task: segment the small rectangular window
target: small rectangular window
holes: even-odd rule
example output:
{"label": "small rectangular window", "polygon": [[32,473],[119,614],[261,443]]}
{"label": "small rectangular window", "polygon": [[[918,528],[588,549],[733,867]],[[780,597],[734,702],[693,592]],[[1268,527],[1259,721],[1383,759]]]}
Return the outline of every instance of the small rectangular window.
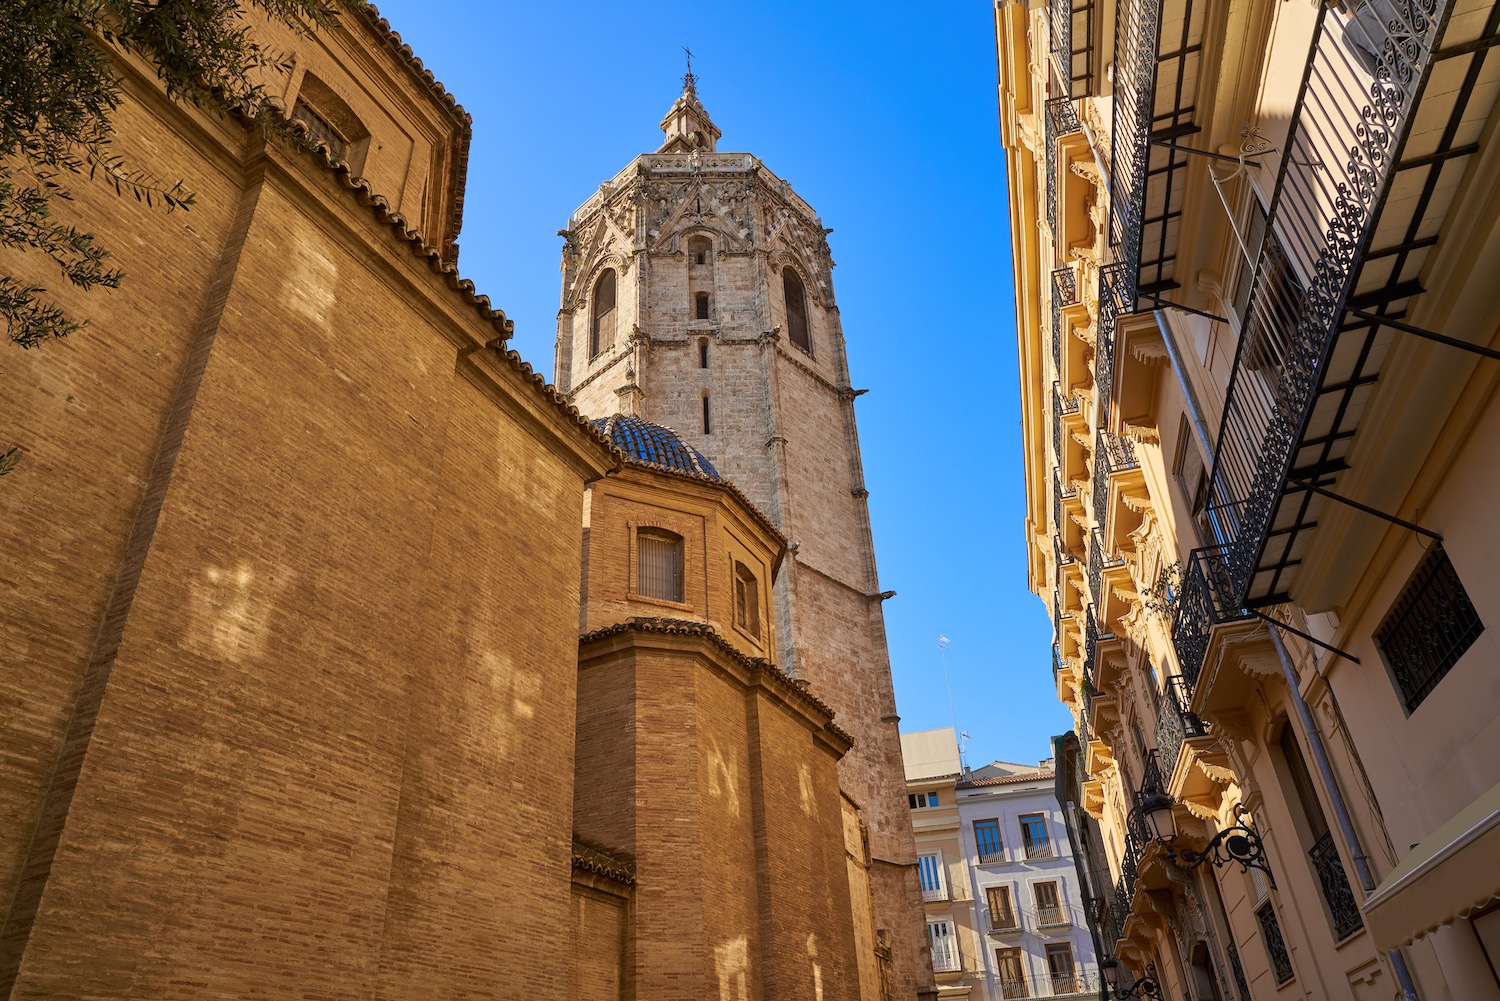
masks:
{"label": "small rectangular window", "polygon": [[909,804],[912,809],[939,806],[938,792],[923,792],[921,793],[909,794]]}
{"label": "small rectangular window", "polygon": [[703,320],[709,319],[709,307],[710,303],[709,296],[705,293],[700,293],[695,297],[696,311],[696,319]]}
{"label": "small rectangular window", "polygon": [[1437,545],[1422,560],[1374,635],[1375,641],[1396,685],[1407,713],[1411,714],[1436,687],[1485,629],[1443,546]]}
{"label": "small rectangular window", "polygon": [[735,562],[735,579],[736,623],[741,629],[758,638],[760,634],[759,621],[759,599],[757,579],[745,564]]}
{"label": "small rectangular window", "polygon": [[683,602],[683,538],[673,533],[642,528],[637,534],[637,591],[641,596],[679,602]]}
{"label": "small rectangular window", "polygon": [[999,821],[995,819],[975,821],[973,826],[980,863],[988,863],[1004,861],[1004,854]]}
{"label": "small rectangular window", "polygon": [[924,901],[939,901],[947,899],[946,886],[943,876],[940,852],[918,855],[919,875]]}

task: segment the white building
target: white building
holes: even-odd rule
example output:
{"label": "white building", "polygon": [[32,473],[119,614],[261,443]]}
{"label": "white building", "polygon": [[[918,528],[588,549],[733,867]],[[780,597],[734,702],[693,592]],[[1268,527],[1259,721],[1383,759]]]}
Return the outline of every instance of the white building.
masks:
{"label": "white building", "polygon": [[1033,766],[998,762],[968,772],[961,768],[953,728],[902,734],[908,790],[934,968],[940,996],[992,1001],[1014,998],[1076,997],[1099,992],[1099,978],[1093,944],[1080,902],[1080,890],[1066,830],[1056,799],[1051,758]]}

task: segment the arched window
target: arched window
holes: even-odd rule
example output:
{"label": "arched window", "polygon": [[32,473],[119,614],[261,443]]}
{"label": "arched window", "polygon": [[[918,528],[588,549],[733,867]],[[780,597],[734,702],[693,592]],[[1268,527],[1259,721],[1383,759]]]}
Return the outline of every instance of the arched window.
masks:
{"label": "arched window", "polygon": [[783,269],[784,293],[788,336],[792,343],[811,355],[811,346],[808,326],[805,291],[801,280],[790,266]]}
{"label": "arched window", "polygon": [[709,319],[709,305],[710,301],[708,293],[697,293],[695,297],[695,318],[701,320],[705,320]]}
{"label": "arched window", "polygon": [[700,339],[699,344],[699,368],[704,369],[709,368],[709,347],[707,339]]}
{"label": "arched window", "polygon": [[707,237],[697,236],[689,239],[688,252],[689,265],[696,266],[704,266],[712,263],[712,243]]}
{"label": "arched window", "polygon": [[706,435],[712,433],[710,419],[710,404],[708,395],[705,393],[702,398],[702,433]]}
{"label": "arched window", "polygon": [[606,269],[595,285],[592,310],[592,324],[590,340],[590,358],[597,356],[602,350],[612,345],[615,333],[616,285],[616,277],[613,269]]}
{"label": "arched window", "polygon": [[642,528],[637,531],[637,591],[640,596],[678,602],[683,602],[684,543],[681,536],[664,530]]}

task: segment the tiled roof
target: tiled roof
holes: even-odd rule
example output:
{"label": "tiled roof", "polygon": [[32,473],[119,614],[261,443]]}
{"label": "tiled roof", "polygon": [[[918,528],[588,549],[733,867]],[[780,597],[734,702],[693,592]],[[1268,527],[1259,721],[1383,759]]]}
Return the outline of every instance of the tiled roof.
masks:
{"label": "tiled roof", "polygon": [[703,475],[714,480],[722,479],[706,457],[685,442],[675,430],[623,413],[592,421],[594,428],[629,457],[646,464]]}
{"label": "tiled roof", "polygon": [[960,789],[988,787],[1054,779],[1055,773],[1051,771],[1037,771],[1032,772],[959,782],[956,787]]}
{"label": "tiled roof", "polygon": [[635,862],[633,858],[615,853],[584,841],[575,835],[572,841],[572,868],[606,877],[624,885],[633,885],[635,881]]}

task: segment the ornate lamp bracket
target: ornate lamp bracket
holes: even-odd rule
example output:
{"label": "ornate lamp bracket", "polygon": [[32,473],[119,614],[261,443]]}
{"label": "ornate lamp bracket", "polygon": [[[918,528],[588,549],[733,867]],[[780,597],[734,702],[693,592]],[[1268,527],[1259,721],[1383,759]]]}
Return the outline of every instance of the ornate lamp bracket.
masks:
{"label": "ornate lamp bracket", "polygon": [[1201,851],[1173,845],[1176,838],[1161,840],[1162,852],[1167,861],[1179,870],[1190,871],[1199,867],[1206,861],[1218,868],[1232,862],[1240,865],[1242,872],[1248,872],[1250,868],[1256,868],[1266,875],[1272,888],[1276,887],[1274,876],[1267,863],[1263,841],[1256,830],[1250,812],[1241,804],[1236,804],[1233,810],[1237,823],[1218,832]]}

